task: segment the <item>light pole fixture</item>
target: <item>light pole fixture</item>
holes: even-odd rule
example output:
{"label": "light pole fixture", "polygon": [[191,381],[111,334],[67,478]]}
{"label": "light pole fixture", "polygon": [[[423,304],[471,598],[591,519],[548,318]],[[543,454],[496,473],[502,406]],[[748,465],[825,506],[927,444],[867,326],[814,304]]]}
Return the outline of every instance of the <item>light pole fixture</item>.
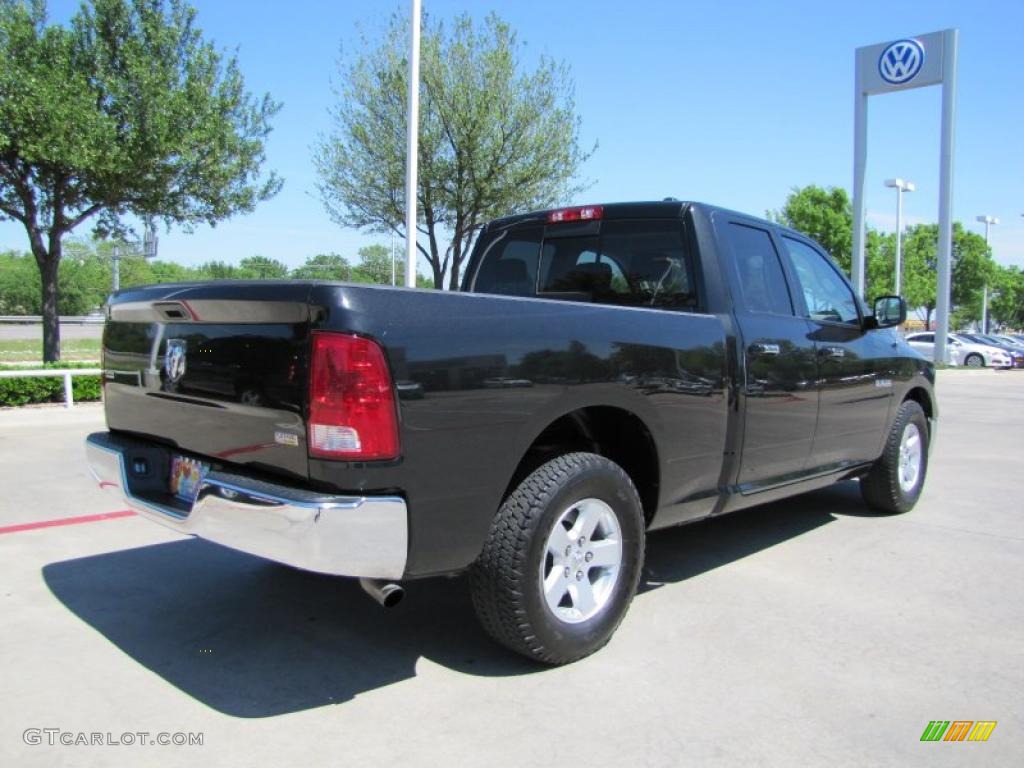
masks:
{"label": "light pole fixture", "polygon": [[[981,333],[988,334],[988,318],[987,307],[988,301],[987,282],[983,287],[983,299],[981,324],[982,328]],[[999,224],[1000,222],[998,218],[987,215],[980,215],[975,218],[979,222],[984,223],[985,227],[985,241],[987,248],[989,243],[989,234],[990,226]]]}
{"label": "light pole fixture", "polygon": [[[156,259],[158,251],[158,238],[154,224],[150,220],[146,225],[143,242],[143,252],[130,252],[123,255],[127,256],[141,256],[146,259]],[[115,243],[112,250],[112,291],[117,292],[120,288],[120,263],[123,257],[120,243]]]}
{"label": "light pole fixture", "polygon": [[904,192],[912,192],[916,190],[915,183],[899,178],[885,180],[885,186],[897,189],[896,245],[894,270],[895,274],[895,283],[894,294],[899,295],[901,291],[902,260],[901,255],[902,227],[902,196]]}

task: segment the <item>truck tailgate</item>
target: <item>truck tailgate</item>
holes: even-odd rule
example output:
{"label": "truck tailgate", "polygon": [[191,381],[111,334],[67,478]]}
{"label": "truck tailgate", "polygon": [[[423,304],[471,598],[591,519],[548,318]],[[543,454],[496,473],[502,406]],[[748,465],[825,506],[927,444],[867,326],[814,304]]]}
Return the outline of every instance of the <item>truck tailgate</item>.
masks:
{"label": "truck tailgate", "polygon": [[309,283],[224,281],[218,284],[156,286],[123,292],[111,299],[103,340],[104,394],[108,427],[168,444],[187,454],[218,463],[248,465],[250,469],[286,476],[308,478],[305,409],[310,320]]}

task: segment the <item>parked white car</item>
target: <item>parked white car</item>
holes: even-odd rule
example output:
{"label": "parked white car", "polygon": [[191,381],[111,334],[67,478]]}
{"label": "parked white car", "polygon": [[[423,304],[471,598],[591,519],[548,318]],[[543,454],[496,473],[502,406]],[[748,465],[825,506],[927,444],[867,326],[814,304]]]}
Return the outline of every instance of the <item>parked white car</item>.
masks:
{"label": "parked white car", "polygon": [[[1012,359],[1005,351],[988,345],[978,344],[954,334],[948,334],[947,339],[947,364],[975,368],[985,367],[1008,368],[1012,366]],[[932,331],[909,334],[905,339],[910,346],[929,359],[933,358],[935,335]]]}

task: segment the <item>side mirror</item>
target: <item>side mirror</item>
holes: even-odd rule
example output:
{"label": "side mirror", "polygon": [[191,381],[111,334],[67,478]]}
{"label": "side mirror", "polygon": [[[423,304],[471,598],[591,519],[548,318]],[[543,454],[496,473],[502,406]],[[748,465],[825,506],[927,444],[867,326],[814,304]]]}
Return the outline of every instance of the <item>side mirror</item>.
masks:
{"label": "side mirror", "polygon": [[876,327],[881,328],[895,327],[905,322],[907,315],[906,303],[902,297],[896,296],[884,296],[874,299],[874,318]]}

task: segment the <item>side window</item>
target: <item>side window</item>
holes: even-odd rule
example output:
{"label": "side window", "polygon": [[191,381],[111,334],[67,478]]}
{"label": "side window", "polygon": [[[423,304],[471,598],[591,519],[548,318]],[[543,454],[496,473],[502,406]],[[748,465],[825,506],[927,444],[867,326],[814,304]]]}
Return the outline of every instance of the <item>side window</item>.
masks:
{"label": "side window", "polygon": [[802,291],[810,318],[817,321],[826,321],[852,324],[859,323],[859,315],[855,298],[853,293],[832,264],[824,255],[802,242],[789,237],[782,236],[787,248]]}
{"label": "side window", "polygon": [[914,341],[922,343],[934,343],[934,334],[921,334],[913,338]]}
{"label": "side window", "polygon": [[538,226],[502,232],[487,246],[472,288],[474,292],[520,296],[534,296],[537,282],[537,270],[541,244],[541,230]]}
{"label": "side window", "polygon": [[734,264],[744,306],[750,311],[787,315],[793,315],[793,307],[779,258],[769,233],[765,230],[736,223],[730,223],[727,231],[734,258]]}

